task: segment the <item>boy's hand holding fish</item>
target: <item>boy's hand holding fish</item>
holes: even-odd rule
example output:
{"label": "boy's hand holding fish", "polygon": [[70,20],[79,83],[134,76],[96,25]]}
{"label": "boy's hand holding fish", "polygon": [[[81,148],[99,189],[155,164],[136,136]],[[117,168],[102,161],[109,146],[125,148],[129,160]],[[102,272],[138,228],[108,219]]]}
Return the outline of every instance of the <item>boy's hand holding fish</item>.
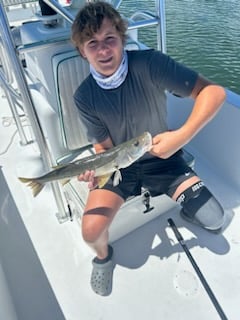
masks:
{"label": "boy's hand holding fish", "polygon": [[98,184],[98,180],[96,176],[95,178],[95,171],[93,170],[87,170],[85,173],[81,174],[78,176],[78,180],[81,181],[88,182],[88,188],[91,190],[97,187]]}

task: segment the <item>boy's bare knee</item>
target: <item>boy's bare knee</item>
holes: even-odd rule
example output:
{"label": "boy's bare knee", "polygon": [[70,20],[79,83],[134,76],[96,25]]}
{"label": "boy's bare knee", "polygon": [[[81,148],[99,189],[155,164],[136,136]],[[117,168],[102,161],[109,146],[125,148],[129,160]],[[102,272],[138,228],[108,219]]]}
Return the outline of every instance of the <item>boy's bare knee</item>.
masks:
{"label": "boy's bare knee", "polygon": [[100,229],[99,226],[94,221],[90,221],[86,223],[83,223],[82,228],[82,236],[85,242],[90,243],[94,243],[98,241],[98,240],[101,236],[103,231],[101,227]]}
{"label": "boy's bare knee", "polygon": [[89,196],[88,200],[82,220],[82,234],[83,238],[87,243],[92,244],[102,240],[104,236],[107,232],[110,225],[116,214],[120,208],[124,200],[116,194],[107,190],[101,190],[97,189],[97,190],[91,192]]}

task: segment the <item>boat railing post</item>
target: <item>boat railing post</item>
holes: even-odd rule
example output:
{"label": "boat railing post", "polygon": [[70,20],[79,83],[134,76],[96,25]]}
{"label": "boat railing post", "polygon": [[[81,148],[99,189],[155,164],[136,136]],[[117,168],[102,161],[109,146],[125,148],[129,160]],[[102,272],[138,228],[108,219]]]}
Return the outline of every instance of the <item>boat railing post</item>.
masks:
{"label": "boat railing post", "polygon": [[[9,51],[8,49],[9,41],[7,41],[11,36],[10,29],[7,23],[4,26],[4,18],[2,18],[2,14],[1,13],[0,24],[0,28],[1,32],[0,34],[2,39],[1,48],[1,54],[3,55],[2,60],[2,67],[0,71],[0,81],[1,81],[4,92],[9,104],[10,109],[18,131],[20,139],[20,144],[25,145],[29,143],[29,142],[27,138],[19,115],[11,94],[7,88],[8,84],[6,83],[11,80],[7,79],[8,78],[12,77],[10,76],[8,77],[3,71],[8,59],[8,55],[5,55],[5,51]],[[0,6],[2,12],[3,9],[2,4],[0,1]],[[7,73],[10,72],[9,70]]]}
{"label": "boat railing post", "polygon": [[[43,163],[46,169],[50,169],[53,165],[49,150],[47,144],[46,140],[43,133],[38,116],[34,107],[33,101],[31,96],[20,60],[17,56],[13,40],[11,34],[7,17],[4,10],[1,1],[0,4],[0,26],[2,34],[2,40],[4,40],[5,48],[7,52],[13,73],[14,73],[19,91],[20,91],[23,104],[24,111],[28,117],[37,143],[43,160]],[[52,188],[53,192],[58,209],[58,216],[60,222],[64,221],[68,219],[64,206],[63,199],[59,186],[57,182],[52,182]]]}
{"label": "boat railing post", "polygon": [[156,0],[156,11],[160,21],[159,22],[159,28],[157,28],[157,36],[158,50],[160,50],[164,53],[166,53],[167,50],[166,45],[166,21],[165,4],[165,0]]}

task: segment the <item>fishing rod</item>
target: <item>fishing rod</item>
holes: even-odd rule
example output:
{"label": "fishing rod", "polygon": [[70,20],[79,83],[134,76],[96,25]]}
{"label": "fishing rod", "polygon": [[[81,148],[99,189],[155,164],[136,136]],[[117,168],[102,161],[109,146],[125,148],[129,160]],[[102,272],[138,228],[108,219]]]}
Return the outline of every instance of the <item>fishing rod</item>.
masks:
{"label": "fishing rod", "polygon": [[215,296],[198,266],[190,252],[182,236],[174,222],[170,217],[167,221],[169,225],[172,229],[178,241],[189,259],[199,278],[208,295],[212,302],[221,319],[222,320],[228,320],[228,319],[225,314]]}

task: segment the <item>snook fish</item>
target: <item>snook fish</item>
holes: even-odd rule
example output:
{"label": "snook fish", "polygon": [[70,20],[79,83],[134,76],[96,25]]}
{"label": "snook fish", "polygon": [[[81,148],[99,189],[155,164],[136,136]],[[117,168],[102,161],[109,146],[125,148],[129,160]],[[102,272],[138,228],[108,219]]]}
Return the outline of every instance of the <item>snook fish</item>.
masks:
{"label": "snook fish", "polygon": [[113,184],[116,185],[121,181],[121,174],[119,169],[127,167],[138,159],[151,149],[152,145],[152,138],[150,132],[146,132],[141,135],[133,139],[127,141],[104,152],[86,157],[64,165],[53,167],[53,170],[39,177],[33,178],[18,177],[20,181],[28,184],[28,186],[32,188],[33,195],[34,197],[38,195],[46,183],[56,180],[64,180],[64,184],[69,181],[73,177],[79,175],[89,170],[95,170],[95,177],[98,177],[98,185],[100,188],[105,185],[114,172]]}

